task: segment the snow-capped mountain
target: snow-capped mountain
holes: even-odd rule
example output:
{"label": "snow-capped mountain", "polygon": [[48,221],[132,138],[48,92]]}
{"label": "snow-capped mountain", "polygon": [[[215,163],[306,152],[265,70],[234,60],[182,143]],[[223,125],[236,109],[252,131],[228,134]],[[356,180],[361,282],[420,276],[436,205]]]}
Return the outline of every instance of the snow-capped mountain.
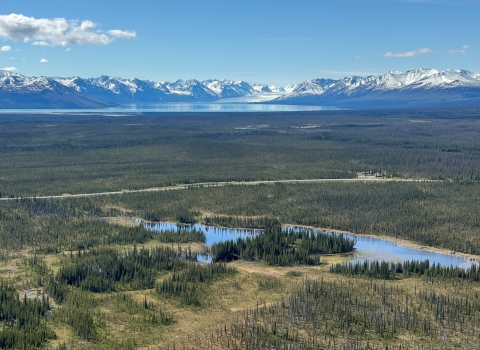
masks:
{"label": "snow-capped mountain", "polygon": [[297,89],[298,84],[288,84],[288,85],[284,87],[285,92],[288,94],[292,92],[296,87]]}
{"label": "snow-capped mountain", "polygon": [[246,96],[252,94],[254,90],[251,84],[243,81],[238,81],[238,82],[227,80],[206,80],[201,82],[211,90],[216,93],[218,97],[223,98],[234,98]]}
{"label": "snow-capped mountain", "polygon": [[320,95],[324,93],[331,87],[335,85],[338,81],[330,79],[315,79],[311,80],[307,80],[298,85],[291,90],[290,94],[295,95],[302,95],[309,94]]}
{"label": "snow-capped mountain", "polygon": [[22,75],[6,71],[0,71],[0,108],[98,108],[102,108],[116,105],[94,97],[90,97],[63,84],[55,79],[46,77],[26,77]]}
{"label": "snow-capped mountain", "polygon": [[174,95],[178,95],[178,97],[183,97],[181,101],[212,101],[218,99],[218,95],[210,89],[197,80],[193,79],[185,81],[183,80],[178,80],[172,83],[166,82],[165,87],[169,90],[170,94]]}
{"label": "snow-capped mountain", "polygon": [[440,71],[433,69],[416,69],[405,72],[390,71],[384,74],[365,77],[347,77],[339,80],[325,79],[319,79],[307,80],[297,86],[289,93],[276,99],[274,103],[301,104],[328,104],[338,106],[347,106],[356,108],[365,107],[405,106],[456,105],[480,105],[480,74],[462,70],[450,70]]}
{"label": "snow-capped mountain", "polygon": [[117,104],[134,103],[138,101],[147,102],[157,102],[167,100],[166,95],[170,93],[168,89],[162,84],[158,84],[153,82],[136,79],[126,79],[114,78],[107,76],[102,76],[97,78],[83,79],[78,77],[64,78],[54,78],[59,82],[66,86],[72,88],[76,91],[92,98],[97,98]]}
{"label": "snow-capped mountain", "polygon": [[106,76],[86,79],[77,77],[27,77],[16,73],[0,70],[0,108],[100,108],[122,104],[176,102],[211,102],[215,101],[244,103],[255,102],[286,104],[306,104],[358,108],[398,107],[413,106],[480,106],[480,74],[462,70],[416,69],[404,72],[391,71],[384,74],[365,77],[352,76],[337,80],[331,79],[317,79],[307,80],[301,83],[284,87],[241,81],[221,80],[178,80],[174,82],[155,82],[147,80],[118,78]]}
{"label": "snow-capped mountain", "polygon": [[[118,78],[107,76],[86,79],[78,77],[31,78],[15,73],[0,70],[0,108],[27,108],[28,104],[41,95],[47,95],[51,97],[51,101],[43,99],[43,105],[38,101],[31,108],[87,108],[111,106],[123,104],[138,103],[185,102],[210,102],[219,100],[226,101],[230,99],[261,95],[261,100],[271,100],[281,94],[264,97],[271,92],[267,85],[255,84],[250,84],[244,81],[214,80],[199,81],[195,80],[178,80],[174,82],[155,82],[147,80]],[[69,96],[73,101],[64,100],[60,95]],[[19,98],[26,100],[20,104]],[[15,99],[10,95],[18,94]],[[15,107],[18,103],[22,107]]]}
{"label": "snow-capped mountain", "polygon": [[254,91],[255,91],[258,93],[270,93],[272,92],[268,85],[264,84],[256,83],[252,83],[251,85]]}
{"label": "snow-capped mountain", "polygon": [[318,95],[329,93],[352,95],[360,92],[373,91],[407,90],[424,89],[461,87],[479,87],[480,83],[479,74],[470,72],[463,70],[448,70],[441,72],[434,69],[416,69],[405,72],[396,72],[392,71],[387,73],[375,76],[369,76],[364,78],[356,76],[344,78],[340,80],[322,79],[307,80],[300,84],[292,90],[291,95],[303,95],[307,94]]}
{"label": "snow-capped mountain", "polygon": [[274,85],[270,85],[272,86],[268,86],[268,87],[272,93],[284,93],[286,92],[285,88],[281,87],[278,87]]}

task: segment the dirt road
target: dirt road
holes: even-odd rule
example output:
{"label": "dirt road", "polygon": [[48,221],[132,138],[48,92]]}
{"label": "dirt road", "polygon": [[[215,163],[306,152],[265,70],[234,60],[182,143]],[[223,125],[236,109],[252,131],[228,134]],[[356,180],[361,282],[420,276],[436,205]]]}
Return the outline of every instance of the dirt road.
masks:
{"label": "dirt road", "polygon": [[283,183],[289,184],[296,183],[314,183],[337,182],[431,182],[436,180],[406,179],[390,179],[370,177],[362,177],[349,179],[314,179],[292,180],[276,180],[254,181],[236,182],[238,181],[222,182],[211,182],[199,183],[151,188],[136,190],[127,190],[106,192],[71,194],[53,195],[49,195],[30,197],[6,198],[0,198],[0,201],[7,201],[23,199],[46,199],[65,198],[88,197],[134,193],[153,192],[199,188],[220,187],[236,185],[241,185],[245,186],[252,185]]}

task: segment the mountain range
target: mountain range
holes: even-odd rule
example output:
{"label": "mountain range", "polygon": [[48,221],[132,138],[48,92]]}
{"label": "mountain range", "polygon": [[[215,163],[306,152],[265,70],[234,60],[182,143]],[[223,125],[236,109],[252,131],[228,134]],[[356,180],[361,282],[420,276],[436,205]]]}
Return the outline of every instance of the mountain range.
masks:
{"label": "mountain range", "polygon": [[201,81],[195,80],[178,80],[174,82],[155,82],[147,80],[114,78],[107,76],[86,79],[78,77],[27,77],[17,73],[0,70],[0,108],[6,109],[27,108],[100,108],[126,104],[181,102],[217,102],[221,103],[236,102],[240,103],[253,102],[284,104],[301,104],[357,108],[422,107],[445,106],[480,106],[480,74],[464,70],[454,70],[417,69],[404,72],[391,71],[383,74],[364,77],[354,76],[341,79],[317,79],[307,80],[299,84],[280,87],[242,81],[220,80],[213,79]]}

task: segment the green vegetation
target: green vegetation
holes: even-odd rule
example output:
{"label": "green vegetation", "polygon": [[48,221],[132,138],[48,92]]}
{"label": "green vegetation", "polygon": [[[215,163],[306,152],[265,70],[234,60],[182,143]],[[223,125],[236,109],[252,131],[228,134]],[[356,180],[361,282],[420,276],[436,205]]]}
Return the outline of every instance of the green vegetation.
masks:
{"label": "green vegetation", "polygon": [[253,237],[239,238],[235,241],[231,240],[214,244],[212,248],[213,261],[230,261],[238,259],[242,259],[251,261],[258,260],[264,261],[270,265],[286,266],[299,265],[314,265],[320,263],[319,254],[330,254],[347,253],[353,251],[355,242],[346,238],[340,234],[325,235],[306,231],[282,230],[281,225],[275,225],[267,228],[264,232]]}
{"label": "green vegetation", "polygon": [[[382,283],[350,280],[345,282],[304,279],[296,292],[287,299],[272,304],[253,308],[242,313],[240,317],[229,325],[215,330],[201,348],[244,349],[417,349],[446,349],[457,348],[468,349],[477,347],[480,334],[479,312],[480,308],[480,297],[471,295],[472,285],[468,284],[452,288],[451,292],[455,291],[455,295],[438,292],[429,287],[416,287],[412,289],[398,285]],[[198,347],[183,341],[177,347],[188,349],[194,349]]]}
{"label": "green vegetation", "polygon": [[345,264],[335,264],[330,267],[330,272],[337,273],[348,276],[363,276],[388,280],[394,280],[398,278],[417,277],[425,276],[427,282],[436,279],[451,279],[456,278],[476,282],[480,282],[480,270],[475,263],[468,269],[457,267],[445,267],[438,264],[431,264],[427,261],[406,261],[402,263],[398,262],[399,263],[380,261],[368,261]]}
{"label": "green vegetation", "polygon": [[83,254],[79,251],[78,255],[69,262],[65,262],[60,268],[55,277],[55,282],[74,286],[97,293],[113,291],[117,289],[117,285],[121,286],[121,289],[134,289],[153,288],[154,284],[156,271],[168,271],[181,268],[185,265],[180,258],[181,253],[168,248],[142,249],[138,251],[136,247],[131,251],[123,252],[113,249],[92,250]]}
{"label": "green vegetation", "polygon": [[[135,349],[139,348],[212,349],[399,349],[478,348],[480,335],[480,273],[477,265],[468,270],[433,265],[425,262],[345,264],[345,254],[353,250],[353,242],[339,234],[330,236],[293,231],[281,232],[280,224],[302,225],[364,234],[385,235],[453,251],[480,255],[480,219],[477,208],[480,195],[480,111],[472,109],[455,110],[347,111],[267,114],[173,115],[136,114],[117,117],[44,115],[2,116],[0,123],[0,197],[24,197],[13,201],[0,201],[0,349]],[[207,251],[203,232],[156,232],[145,229],[136,219],[158,220],[266,230],[262,235],[215,245],[210,249],[217,263],[206,265],[196,262],[196,255]],[[33,196],[130,190],[199,182],[328,178],[341,179],[357,177],[365,182],[281,183],[250,186],[200,187],[179,190],[131,193],[75,198],[25,199]],[[386,180],[367,179],[360,172],[374,170],[387,173]]]}
{"label": "green vegetation", "polygon": [[[278,222],[349,231],[355,233],[385,235],[414,241],[423,244],[471,254],[480,254],[480,218],[477,214],[477,203],[480,196],[480,186],[473,182],[395,182],[369,181],[362,183],[281,184],[250,186],[230,186],[221,188],[193,189],[183,191],[157,192],[138,194],[128,194],[110,199],[113,204],[131,208],[136,215],[143,217],[144,213],[156,211],[156,216],[162,220],[170,220],[179,212],[201,208],[206,212],[224,214],[227,218],[224,223],[230,221],[235,222],[238,216],[240,224],[243,218],[250,217],[254,226],[263,227],[263,217],[276,217]],[[199,215],[197,221],[208,222],[213,215]],[[260,216],[257,222],[256,216]]]}
{"label": "green vegetation", "polygon": [[[213,181],[324,178],[350,178],[364,170],[381,169],[394,176],[475,181],[480,180],[478,126],[478,109],[459,110],[411,110],[359,112],[353,111],[339,111],[304,113],[240,114],[139,114],[121,117],[50,115],[2,116],[0,123],[1,152],[0,157],[1,170],[0,189],[2,197],[95,192],[152,187],[171,184]],[[243,126],[252,126],[247,130],[235,129]],[[305,125],[316,126],[308,129],[298,128]]]}
{"label": "green vegetation", "polygon": [[205,266],[191,265],[185,270],[180,272],[174,272],[170,279],[166,279],[160,284],[156,285],[156,292],[169,298],[174,297],[178,299],[181,305],[201,306],[205,303],[201,301],[208,295],[207,284],[222,277],[234,274],[238,271],[235,268],[229,267],[225,264],[217,264],[213,263]]}
{"label": "green vegetation", "polygon": [[0,348],[5,349],[32,349],[40,347],[50,339],[55,337],[53,330],[47,325],[46,318],[51,310],[51,306],[48,298],[42,298],[30,300],[25,296],[21,301],[18,293],[11,285],[0,279],[0,324],[2,327],[2,332],[0,332]]}
{"label": "green vegetation", "polygon": [[202,231],[184,229],[180,229],[178,232],[168,231],[169,230],[160,232],[156,238],[161,242],[166,243],[193,243],[191,242],[205,243],[206,239],[205,235]]}
{"label": "green vegetation", "polygon": [[206,216],[204,219],[204,225],[212,225],[222,227],[238,228],[253,229],[265,229],[265,228],[281,224],[277,218],[269,217],[244,217],[244,218],[236,216],[218,216],[214,215],[212,216]]}

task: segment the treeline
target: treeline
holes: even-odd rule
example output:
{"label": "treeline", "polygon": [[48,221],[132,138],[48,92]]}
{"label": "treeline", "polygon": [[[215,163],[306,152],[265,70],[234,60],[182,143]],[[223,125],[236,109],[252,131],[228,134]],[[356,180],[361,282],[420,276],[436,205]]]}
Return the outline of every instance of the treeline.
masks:
{"label": "treeline", "polygon": [[31,299],[27,299],[26,294],[22,300],[19,298],[19,292],[6,282],[0,279],[0,324],[2,328],[0,332],[0,349],[33,349],[42,347],[48,340],[55,338],[55,334],[47,324],[46,318],[52,310],[49,300],[43,297]]}
{"label": "treeline", "polygon": [[190,264],[184,271],[175,271],[171,277],[164,280],[156,286],[156,292],[161,295],[168,298],[174,297],[179,301],[181,305],[202,306],[203,302],[208,294],[208,284],[218,279],[229,275],[233,275],[237,273],[236,269],[232,267],[228,267],[225,263],[214,263],[206,265]]}
{"label": "treeline", "polygon": [[183,231],[179,233],[167,232],[158,233],[145,229],[143,225],[127,226],[110,223],[104,220],[103,217],[124,215],[126,214],[115,209],[105,209],[109,204],[106,198],[99,197],[94,200],[90,198],[79,198],[56,200],[21,199],[10,202],[0,202],[0,259],[5,259],[9,252],[19,250],[27,247],[33,251],[44,254],[57,254],[66,250],[79,250],[90,249],[102,245],[144,243],[153,239],[166,243],[177,243],[206,242],[203,232]]}
{"label": "treeline", "polygon": [[[479,184],[438,182],[432,183],[410,182],[361,183],[283,184],[252,186],[233,186],[221,188],[199,189],[184,191],[182,196],[172,192],[124,195],[118,198],[120,205],[139,207],[146,202],[145,207],[172,208],[171,201],[175,201],[175,207],[201,207],[210,212],[223,213],[230,215],[278,217],[279,222],[342,230],[358,233],[385,235],[415,241],[423,244],[471,254],[480,254],[480,218],[475,210],[477,199],[480,195],[480,188]],[[137,213],[142,216],[142,208]]]}
{"label": "treeline", "polygon": [[[62,285],[68,285],[97,293],[107,292],[119,289],[130,290],[153,288],[156,276],[159,271],[169,271],[183,268],[186,264],[182,259],[182,252],[168,248],[158,247],[149,249],[143,248],[139,250],[135,247],[132,251],[121,252],[112,248],[94,249],[87,252],[79,252],[74,257],[72,253],[70,260],[64,262],[55,276],[55,283]],[[197,259],[191,252],[187,252],[187,259]],[[57,294],[55,287],[51,286],[53,295]]]}
{"label": "treeline", "polygon": [[332,254],[349,252],[354,250],[355,242],[345,237],[341,234],[319,234],[306,230],[299,231],[291,229],[283,230],[280,224],[265,228],[264,232],[253,237],[239,238],[235,241],[231,240],[224,242],[214,244],[211,249],[214,261],[230,261],[240,259],[251,261],[256,260],[260,260],[264,261],[270,265],[289,266],[302,264],[309,265],[320,264],[319,254]]}
{"label": "treeline", "polygon": [[206,243],[206,237],[203,231],[195,230],[196,229],[191,230],[188,228],[181,228],[177,231],[173,231],[167,230],[159,232],[154,238],[161,242],[166,243]]}
{"label": "treeline", "polygon": [[204,217],[203,223],[208,226],[216,226],[234,228],[257,229],[264,229],[271,226],[281,224],[277,218],[267,217],[249,217],[227,216],[220,216],[214,215]]}
{"label": "treeline", "polygon": [[168,211],[161,209],[156,208],[156,209],[144,211],[142,216],[145,220],[150,221],[160,221],[165,220],[172,219],[177,222],[184,224],[192,224],[196,223],[196,219],[200,214],[200,212],[183,208],[179,208],[173,211],[169,210]]}
{"label": "treeline", "polygon": [[420,277],[424,276],[430,279],[449,279],[454,278],[476,282],[480,282],[480,267],[474,262],[468,269],[460,267],[446,266],[439,264],[430,264],[429,260],[421,261],[388,262],[384,261],[366,261],[360,262],[344,264],[332,264],[329,272],[341,274],[347,276],[363,276],[373,278],[389,280],[393,280],[401,278],[416,277]]}
{"label": "treeline", "polygon": [[[54,253],[64,249],[76,249],[88,248],[105,243],[121,244],[142,243],[156,237],[156,233],[137,227],[122,227],[102,221],[89,219],[91,214],[100,212],[102,216],[113,214],[109,208],[127,207],[128,215],[144,218],[147,212],[157,212],[156,218],[172,220],[186,212],[195,212],[195,208],[232,217],[231,223],[245,224],[241,218],[250,218],[255,225],[264,225],[257,218],[278,218],[279,222],[391,236],[415,241],[423,244],[471,254],[480,254],[480,218],[475,210],[477,199],[480,195],[480,185],[471,183],[451,183],[447,182],[425,183],[402,182],[404,183],[365,183],[285,184],[250,186],[230,186],[221,188],[196,189],[181,191],[156,192],[89,198],[79,198],[56,200],[28,200],[0,203],[0,256],[6,256],[8,250],[17,250],[26,246],[35,247],[41,252]],[[82,208],[76,212],[75,207]]]}
{"label": "treeline", "polygon": [[[0,253],[6,254],[8,252],[22,249],[27,247],[40,253],[50,254],[68,250],[90,249],[98,245],[144,243],[154,238],[156,234],[139,225],[130,227],[112,224],[102,220],[91,219],[88,215],[77,217],[67,210],[60,214],[37,215],[36,208],[43,207],[46,201],[23,200],[4,203],[0,203]],[[58,203],[61,209],[83,201],[70,202],[66,200]],[[92,206],[92,212],[100,203],[94,204],[90,201],[85,201],[84,205]],[[52,203],[52,206],[57,206],[57,203]]]}
{"label": "treeline", "polygon": [[439,247],[459,252],[480,255],[480,218],[475,210],[480,192],[480,185],[472,183],[430,182],[371,182],[364,183],[283,184],[250,186],[229,186],[221,188],[195,189],[182,191],[155,192],[108,197],[112,204],[130,208],[141,218],[146,211],[158,211],[165,220],[173,220],[177,212],[195,208],[236,218],[248,217],[252,218],[261,217],[278,218],[278,222],[349,231],[354,233],[386,235],[418,242],[425,245]]}

